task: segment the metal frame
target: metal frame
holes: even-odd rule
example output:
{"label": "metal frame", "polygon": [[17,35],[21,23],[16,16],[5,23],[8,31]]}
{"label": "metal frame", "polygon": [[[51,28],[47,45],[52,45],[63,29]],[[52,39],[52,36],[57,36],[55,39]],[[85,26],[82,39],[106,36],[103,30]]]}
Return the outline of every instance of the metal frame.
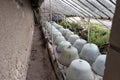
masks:
{"label": "metal frame", "polygon": [[104,5],[104,9],[105,8],[110,12],[113,14],[115,14],[102,3],[98,0],[97,0],[103,7]]}
{"label": "metal frame", "polygon": [[108,17],[108,19],[110,19],[109,15],[108,15],[98,8],[92,3],[88,0],[85,0],[94,7],[99,11]]}
{"label": "metal frame", "polygon": [[[114,2],[116,1],[111,0],[105,1],[95,0],[95,2],[96,4],[92,4],[94,3],[90,2],[90,0],[53,0],[52,9],[53,12],[66,15],[70,15],[81,16],[82,18],[90,16],[93,18],[98,18],[111,20],[114,14],[114,10],[111,9],[114,9],[116,3]],[[110,3],[110,4],[112,8],[109,8],[109,5],[106,5],[102,2],[106,2]],[[100,10],[102,9],[98,7],[101,6],[102,6],[102,8],[106,9],[104,10]],[[96,6],[97,3],[99,5],[97,6]],[[97,10],[98,12],[98,13],[96,12]],[[87,3],[88,5],[85,4]],[[106,13],[108,12],[109,14]],[[47,8],[49,8],[48,6]],[[77,3],[78,2],[80,3]],[[107,12],[104,12],[105,11]]]}
{"label": "metal frame", "polygon": [[[114,9],[116,4],[115,0],[109,0],[105,1],[97,0],[93,3],[89,1],[91,0],[52,0],[52,6],[51,4],[52,10],[51,8],[52,13],[63,14],[61,15],[72,16],[76,16],[81,17],[81,19],[85,18],[89,18],[90,17],[95,19],[103,25],[107,27],[109,26],[107,26],[98,19],[111,20],[112,20],[114,14],[114,10],[116,9]],[[49,0],[47,0],[43,2],[46,2],[46,10],[48,9],[49,12],[49,6],[50,4],[46,1],[50,1]],[[106,6],[104,3],[104,2],[108,2]],[[100,6],[104,9],[105,10],[101,10]],[[42,8],[44,9],[44,5]],[[109,14],[106,13],[108,12]],[[97,4],[94,4],[95,3]],[[109,4],[111,5],[108,5]]]}
{"label": "metal frame", "polygon": [[[70,8],[76,10],[78,13],[77,17],[79,15],[83,18],[87,16],[85,15],[79,11],[73,6],[72,6],[64,1],[62,0],[61,1],[62,3],[69,6]],[[81,14],[83,15],[80,15]]]}
{"label": "metal frame", "polygon": [[115,5],[117,4],[112,0],[110,0],[111,3]]}
{"label": "metal frame", "polygon": [[[79,2],[76,0],[76,1],[72,0],[73,3],[74,3],[82,8],[91,14],[94,15],[94,14],[98,15],[99,17],[103,17],[101,15],[99,15],[96,13],[91,11],[91,10],[89,10],[89,8],[86,7],[85,5],[82,4],[83,6],[85,6],[85,7],[82,7],[80,4],[76,3]],[[86,9],[86,8],[88,8]],[[76,1],[77,1],[77,2]],[[86,8],[85,7],[86,7]],[[88,9],[88,10],[87,10]]]}

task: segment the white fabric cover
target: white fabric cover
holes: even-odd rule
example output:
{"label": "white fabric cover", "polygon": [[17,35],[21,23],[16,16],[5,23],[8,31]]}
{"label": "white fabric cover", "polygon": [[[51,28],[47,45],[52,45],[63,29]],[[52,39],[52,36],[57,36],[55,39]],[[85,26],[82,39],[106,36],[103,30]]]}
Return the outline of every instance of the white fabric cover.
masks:
{"label": "white fabric cover", "polygon": [[54,31],[59,31],[55,28],[56,27],[52,25],[48,22],[47,21],[45,25],[47,30],[47,31],[51,33]]}
{"label": "white fabric cover", "polygon": [[62,34],[63,34],[64,38],[65,37],[66,33],[70,31],[69,29],[65,29]]}
{"label": "white fabric cover", "polygon": [[80,53],[83,47],[87,42],[86,40],[82,39],[77,39],[74,43],[73,45],[76,49],[77,47],[78,53]]}
{"label": "white fabric cover", "polygon": [[75,59],[77,60],[73,60],[69,67],[66,71],[66,74],[67,80],[94,80],[93,75],[93,71],[92,73],[91,67],[87,61],[80,59]]}
{"label": "white fabric cover", "polygon": [[65,36],[66,39],[69,40],[67,39],[71,36],[69,35],[74,35],[74,33],[70,31],[68,31]]}
{"label": "white fabric cover", "polygon": [[75,44],[74,43],[78,38],[79,40],[79,36],[75,34],[76,35],[70,35],[70,38],[69,36],[68,40],[71,44]]}
{"label": "white fabric cover", "polygon": [[70,42],[66,41],[64,41],[60,42],[60,43],[57,47],[56,49],[58,53],[62,53],[60,52],[62,51],[64,47],[69,47],[71,45]]}
{"label": "white fabric cover", "polygon": [[62,27],[62,26],[56,23],[57,22],[52,22],[52,26],[53,24],[57,30],[58,29]]}
{"label": "white fabric cover", "polygon": [[99,55],[94,63],[93,62],[92,68],[98,75],[103,76],[104,74],[105,65],[106,59],[106,55],[100,55],[100,57]]}
{"label": "white fabric cover", "polygon": [[63,35],[58,31],[57,32],[53,32],[53,40],[57,39],[56,38],[56,37],[61,36]]}
{"label": "white fabric cover", "polygon": [[64,37],[62,36],[57,36],[55,39],[54,43],[57,45],[61,43],[59,42],[66,41]]}
{"label": "white fabric cover", "polygon": [[92,66],[93,63],[100,54],[99,50],[97,46],[98,45],[96,45],[92,43],[88,43],[84,45],[81,51],[80,56],[81,58],[87,60]]}
{"label": "white fabric cover", "polygon": [[45,22],[45,26],[46,28],[50,27],[51,24],[47,21]]}
{"label": "white fabric cover", "polygon": [[65,66],[69,66],[71,62],[75,59],[79,59],[79,55],[78,54],[77,49],[72,46],[68,46],[70,47],[64,47],[61,53],[59,60],[59,62]]}
{"label": "white fabric cover", "polygon": [[59,28],[59,31],[63,34],[65,30],[64,28]]}

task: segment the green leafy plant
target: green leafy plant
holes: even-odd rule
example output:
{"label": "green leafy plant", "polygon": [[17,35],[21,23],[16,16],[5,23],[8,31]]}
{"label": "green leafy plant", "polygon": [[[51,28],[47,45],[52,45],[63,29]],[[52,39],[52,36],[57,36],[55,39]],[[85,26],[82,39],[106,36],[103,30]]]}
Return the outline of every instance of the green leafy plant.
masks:
{"label": "green leafy plant", "polygon": [[[110,34],[109,30],[105,28],[101,25],[97,23],[91,23],[91,27],[90,38],[90,42],[97,44],[100,49],[100,50],[102,53],[106,53],[105,50],[107,51],[106,45],[107,46],[108,46],[109,40],[109,34]],[[104,47],[105,45],[105,49]]]}
{"label": "green leafy plant", "polygon": [[65,28],[69,28],[70,25],[71,27],[70,22],[63,20],[60,22],[60,26],[61,25]]}
{"label": "green leafy plant", "polygon": [[[98,45],[98,46],[100,50],[102,54],[103,52],[103,54],[107,52],[107,48],[109,43],[109,37],[110,31],[100,24],[98,23],[91,22],[90,25],[91,23],[90,36],[90,42],[92,43],[96,43],[94,44]],[[75,33],[79,35],[80,36],[82,36],[80,37],[87,40],[87,36],[88,32],[87,33],[88,29],[88,22],[85,22],[85,25],[86,29],[84,29],[84,28],[80,26],[80,24],[75,22],[61,21],[60,24],[61,25],[65,27],[65,28],[69,28],[71,30]]]}

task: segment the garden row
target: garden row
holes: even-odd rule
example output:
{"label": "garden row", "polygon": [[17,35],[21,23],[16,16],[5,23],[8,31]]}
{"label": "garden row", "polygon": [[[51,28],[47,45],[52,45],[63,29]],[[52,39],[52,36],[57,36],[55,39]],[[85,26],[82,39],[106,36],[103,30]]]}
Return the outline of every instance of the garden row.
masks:
{"label": "garden row", "polygon": [[[46,21],[45,24],[46,29],[49,35],[50,35],[50,39],[54,42],[53,43],[56,47],[56,51],[59,56],[56,57],[59,63],[67,68],[65,69],[64,70],[64,71],[66,75],[67,80],[100,80],[104,74],[105,64],[106,59],[106,55],[101,55],[100,50],[99,52],[98,46],[92,43],[89,43],[76,34],[74,34],[71,30],[67,29],[66,29],[62,26],[54,22],[50,22],[52,23]],[[95,74],[98,75],[100,76],[95,78]]]}

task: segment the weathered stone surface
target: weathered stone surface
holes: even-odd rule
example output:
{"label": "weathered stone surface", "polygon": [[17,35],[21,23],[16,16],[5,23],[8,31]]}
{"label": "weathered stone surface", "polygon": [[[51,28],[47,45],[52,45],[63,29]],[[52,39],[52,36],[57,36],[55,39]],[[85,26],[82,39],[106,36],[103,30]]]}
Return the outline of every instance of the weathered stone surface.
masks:
{"label": "weathered stone surface", "polygon": [[1,0],[0,5],[0,80],[25,80],[26,76],[27,67],[28,59],[30,52],[32,39],[33,31],[34,27],[33,29],[33,13],[31,9],[30,4],[28,1],[29,0],[22,0],[22,2],[15,2],[20,0]]}

